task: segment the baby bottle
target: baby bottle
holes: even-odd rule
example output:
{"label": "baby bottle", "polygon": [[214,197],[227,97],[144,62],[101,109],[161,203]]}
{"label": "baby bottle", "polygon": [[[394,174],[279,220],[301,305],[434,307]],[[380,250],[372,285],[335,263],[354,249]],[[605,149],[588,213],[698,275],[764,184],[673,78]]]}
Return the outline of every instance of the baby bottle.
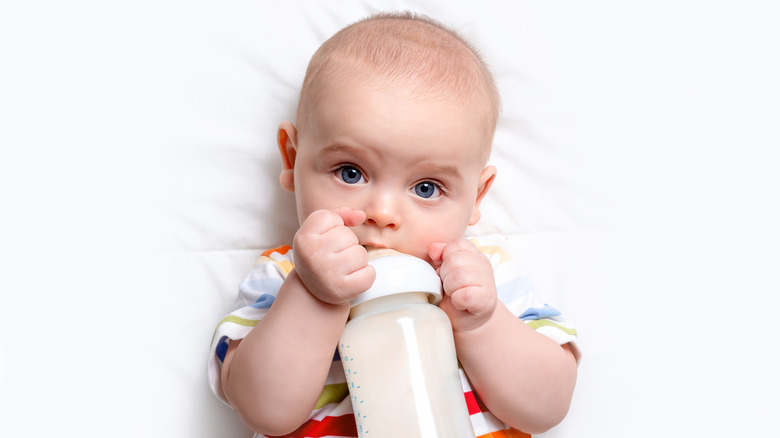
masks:
{"label": "baby bottle", "polygon": [[374,265],[377,275],[372,287],[353,301],[349,318],[339,342],[339,351],[346,377],[359,437],[447,438],[474,437],[459,373],[451,325],[445,313],[436,306],[442,298],[441,282],[434,269],[423,259],[390,250],[381,249],[369,251],[369,264]]}

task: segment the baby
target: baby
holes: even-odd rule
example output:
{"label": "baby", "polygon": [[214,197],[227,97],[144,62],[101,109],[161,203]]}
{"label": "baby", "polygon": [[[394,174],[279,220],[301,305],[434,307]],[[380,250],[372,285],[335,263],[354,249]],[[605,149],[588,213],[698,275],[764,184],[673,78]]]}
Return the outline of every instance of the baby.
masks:
{"label": "baby", "polygon": [[410,14],[380,14],[346,27],[323,44],[310,61],[300,96],[296,123],[282,122],[277,139],[282,161],[281,186],[295,194],[299,224],[292,245],[266,251],[241,287],[236,310],[221,321],[213,339],[210,375],[213,391],[237,411],[246,425],[262,436],[357,436],[341,363],[334,354],[349,313],[350,301],[369,288],[376,277],[365,247],[391,248],[429,261],[441,278],[445,295],[440,305],[452,323],[458,359],[468,380],[463,393],[475,401],[470,412],[477,435],[514,436],[545,431],[560,422],[568,411],[576,379],[575,331],[567,327],[556,310],[533,299],[527,284],[500,249],[462,238],[466,229],[480,220],[479,208],[496,175],[496,167],[487,164],[500,105],[497,89],[485,64],[462,38],[429,18]]}

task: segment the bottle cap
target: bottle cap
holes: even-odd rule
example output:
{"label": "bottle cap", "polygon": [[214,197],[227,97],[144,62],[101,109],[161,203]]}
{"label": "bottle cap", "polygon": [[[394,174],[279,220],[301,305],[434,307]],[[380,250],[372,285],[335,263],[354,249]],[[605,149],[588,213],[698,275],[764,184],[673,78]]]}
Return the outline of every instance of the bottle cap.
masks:
{"label": "bottle cap", "polygon": [[372,299],[394,294],[409,292],[424,292],[428,294],[428,301],[436,306],[442,299],[442,288],[441,281],[434,268],[424,260],[414,256],[387,249],[368,249],[369,253],[369,265],[375,266],[376,274],[376,279],[371,287],[352,301],[352,306],[365,302]]}

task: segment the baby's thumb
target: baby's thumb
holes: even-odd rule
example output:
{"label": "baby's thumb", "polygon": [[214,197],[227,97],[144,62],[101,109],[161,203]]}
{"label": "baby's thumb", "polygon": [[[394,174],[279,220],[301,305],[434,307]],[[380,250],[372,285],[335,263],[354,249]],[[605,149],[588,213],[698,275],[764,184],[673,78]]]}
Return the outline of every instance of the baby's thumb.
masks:
{"label": "baby's thumb", "polygon": [[428,254],[433,264],[434,268],[438,268],[442,263],[442,257],[444,249],[447,244],[439,242],[434,242],[429,245],[428,250]]}
{"label": "baby's thumb", "polygon": [[333,211],[341,217],[343,221],[345,226],[350,227],[356,226],[361,224],[366,220],[366,215],[364,211],[351,209],[346,207],[342,207]]}

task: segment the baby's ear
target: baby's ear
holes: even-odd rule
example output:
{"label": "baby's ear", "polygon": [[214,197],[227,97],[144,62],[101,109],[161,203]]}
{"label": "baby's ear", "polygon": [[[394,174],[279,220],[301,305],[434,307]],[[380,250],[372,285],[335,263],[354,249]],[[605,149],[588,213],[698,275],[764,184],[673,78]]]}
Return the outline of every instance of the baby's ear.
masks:
{"label": "baby's ear", "polygon": [[280,184],[285,190],[294,191],[294,180],[293,171],[296,157],[297,143],[297,132],[295,126],[289,121],[280,123],[277,135],[277,141],[282,163],[282,170],[280,176]]}
{"label": "baby's ear", "polygon": [[497,171],[494,166],[491,165],[484,168],[480,176],[478,190],[474,208],[468,225],[474,225],[479,222],[481,215],[479,207],[482,200],[489,190],[495,178]]}

